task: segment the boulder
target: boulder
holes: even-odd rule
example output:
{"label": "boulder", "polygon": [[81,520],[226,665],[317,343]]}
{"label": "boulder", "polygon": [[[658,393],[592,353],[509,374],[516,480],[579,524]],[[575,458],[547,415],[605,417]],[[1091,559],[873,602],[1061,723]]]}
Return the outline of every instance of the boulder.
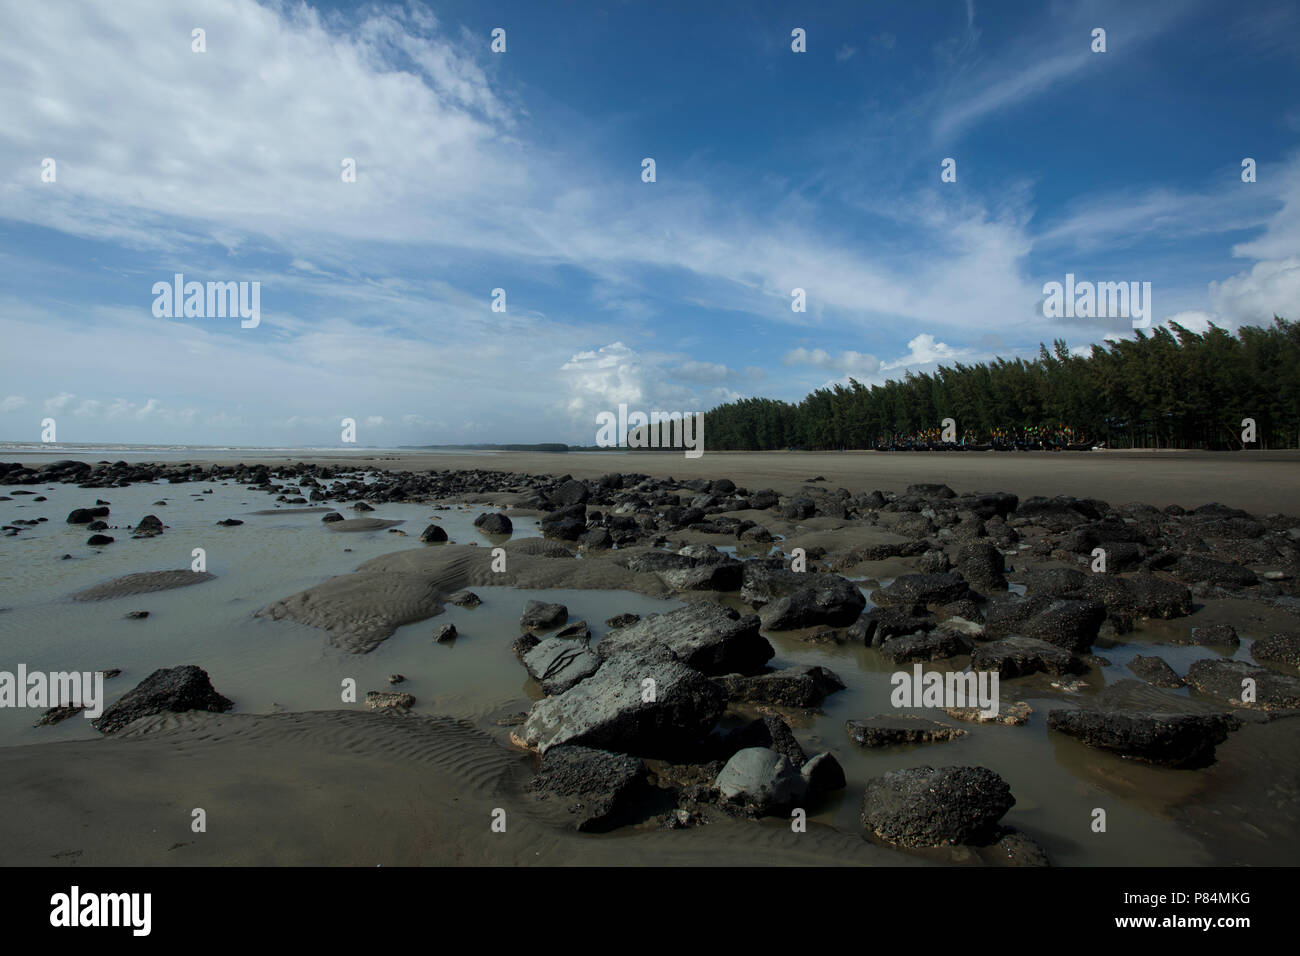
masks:
{"label": "boulder", "polygon": [[835,672],[817,665],[804,665],[753,676],[731,674],[718,677],[716,681],[731,699],[750,703],[775,705],[798,708],[814,708],[819,706],[829,694],[844,689],[845,685]]}
{"label": "boulder", "polygon": [[1255,641],[1251,647],[1251,655],[1256,661],[1279,664],[1295,668],[1300,666],[1300,632],[1283,632],[1273,634]]}
{"label": "boulder", "polygon": [[474,526],[479,529],[482,533],[490,535],[507,535],[512,533],[514,527],[509,517],[501,513],[485,513],[479,515],[474,522]]}
{"label": "boulder", "polygon": [[563,624],[568,618],[568,609],[563,604],[542,602],[530,599],[520,620],[521,627],[526,631],[548,630],[556,628]]}
{"label": "boulder", "polygon": [[1008,785],[998,774],[984,767],[954,766],[937,768],[923,766],[888,773],[868,781],[862,804],[862,819],[866,829],[885,841],[898,846],[913,847],[987,843],[996,837],[998,821],[1016,803]]}
{"label": "boulder", "polygon": [[986,541],[971,541],[961,547],[957,555],[956,569],[972,587],[986,591],[1005,591],[1007,587],[1004,558],[1001,551],[994,545]]}
{"label": "boulder", "polygon": [[943,574],[909,574],[898,577],[886,587],[876,590],[871,597],[877,606],[919,607],[934,604],[947,604],[967,597],[970,591],[968,583],[959,573],[951,572]]}
{"label": "boulder", "polygon": [[139,538],[146,537],[151,537],[163,534],[164,530],[164,526],[160,519],[153,515],[147,515],[133,528],[133,537]]}
{"label": "boulder", "polygon": [[532,677],[538,681],[547,696],[562,693],[597,671],[601,664],[601,658],[584,642],[556,636],[543,640],[522,656],[522,661]]}
{"label": "boulder", "polygon": [[971,652],[971,643],[961,635],[950,631],[937,631],[925,632],[892,638],[883,642],[880,647],[881,654],[893,664],[900,664],[929,661],[949,658]]}
{"label": "boulder", "polygon": [[573,744],[646,756],[664,756],[694,744],[712,729],[725,709],[725,693],[701,673],[676,659],[666,647],[656,646],[638,653],[622,653],[606,659],[597,672],[561,694],[534,703],[524,724],[510,735],[517,744],[543,752],[553,746]]}
{"label": "boulder", "polygon": [[1213,762],[1216,745],[1226,740],[1229,732],[1241,727],[1240,719],[1224,714],[1173,714],[1079,710],[1051,710],[1046,721],[1049,728],[1077,738],[1088,746],[1155,764],[1177,768],[1203,767]]}
{"label": "boulder", "polygon": [[701,601],[670,612],[651,615],[607,634],[597,647],[599,655],[605,658],[632,650],[638,650],[655,645],[665,646],[683,663],[706,674],[751,673],[761,670],[775,652],[770,643],[759,632],[759,619],[752,615],[742,617],[736,611]]}
{"label": "boulder", "polygon": [[715,785],[724,799],[755,808],[760,814],[788,808],[802,799],[808,787],[798,768],[784,756],[769,748],[755,747],[738,751],[727,763],[717,777]]}
{"label": "boulder", "polygon": [[624,754],[574,745],[550,747],[542,756],[538,774],[524,787],[528,797],[543,814],[582,832],[605,832],[627,821],[638,801],[649,789],[646,779],[647,769],[641,760]]}
{"label": "boulder", "polygon": [[1083,673],[1086,669],[1084,663],[1067,651],[1057,646],[1041,640],[1019,636],[1010,636],[991,643],[977,645],[972,652],[971,667],[977,671],[997,671],[1002,679],[1026,676],[1040,672],[1055,676]]}
{"label": "boulder", "polygon": [[847,782],[842,766],[830,752],[824,752],[816,755],[803,764],[800,772],[809,795],[827,793],[846,788]]}
{"label": "boulder", "polygon": [[866,604],[865,596],[854,583],[835,574],[816,574],[799,590],[766,603],[759,612],[764,628],[775,630],[786,630],[817,625],[844,626],[851,624],[859,617]]}
{"label": "boulder", "polygon": [[105,734],[111,733],[142,717],[168,712],[180,712],[198,710],[220,713],[233,709],[233,702],[216,692],[206,671],[195,665],[183,665],[178,667],[157,669],[106,709],[99,717],[92,720],[92,726]]}
{"label": "boulder", "polygon": [[[1189,669],[1186,679],[1188,685],[1200,693],[1229,703],[1234,706],[1269,711],[1300,708],[1300,678],[1250,664],[1245,661],[1221,659],[1205,659],[1194,662]],[[1254,683],[1254,699],[1244,699],[1247,679]]]}

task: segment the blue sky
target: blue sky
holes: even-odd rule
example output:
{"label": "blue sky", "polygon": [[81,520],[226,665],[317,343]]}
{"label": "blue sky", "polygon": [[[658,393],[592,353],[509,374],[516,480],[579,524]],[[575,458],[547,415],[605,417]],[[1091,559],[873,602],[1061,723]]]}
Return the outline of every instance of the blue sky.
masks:
{"label": "blue sky", "polygon": [[[261,4],[246,0],[40,4],[0,0],[0,431],[0,440],[35,441],[52,416],[61,441],[336,445],[348,417],[362,445],[595,440],[595,414],[618,408],[695,411],[750,394],[794,400],[831,381],[876,382],[947,363],[1036,353],[1039,343],[1063,337],[1074,349],[1132,333],[1128,319],[1044,319],[1043,285],[1073,272],[1080,280],[1151,282],[1154,320],[1233,328],[1300,314],[1300,6],[1290,2],[1034,3],[775,3]],[[152,287],[180,272],[190,281],[261,282],[261,324],[244,329],[236,318],[156,318]],[[342,159],[356,159],[357,182],[341,182]],[[956,159],[957,182],[940,182],[941,162]],[[1242,183],[1242,158],[1256,160],[1257,182]],[[490,51],[492,29],[506,30],[506,53]],[[807,312],[791,311],[792,289],[805,289]],[[792,29],[806,31],[807,52],[791,51]],[[641,181],[643,158],[655,158],[656,182]],[[506,312],[490,310],[494,288],[506,290]],[[1106,30],[1106,53],[1090,50],[1096,27]],[[193,28],[206,31],[206,53],[192,51]],[[56,160],[56,181],[42,182],[44,158]]]}

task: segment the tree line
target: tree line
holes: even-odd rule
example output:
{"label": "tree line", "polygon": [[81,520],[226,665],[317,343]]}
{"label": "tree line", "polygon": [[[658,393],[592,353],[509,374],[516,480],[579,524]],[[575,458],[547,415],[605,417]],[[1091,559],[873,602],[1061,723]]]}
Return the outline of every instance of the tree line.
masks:
{"label": "tree line", "polygon": [[[1234,335],[1214,325],[1199,334],[1174,323],[1147,333],[1136,329],[1136,338],[1092,346],[1090,355],[1071,354],[1063,340],[1056,339],[1051,350],[1041,344],[1037,358],[960,364],[867,387],[851,377],[848,384],[818,389],[796,404],[759,397],[726,403],[706,413],[705,443],[708,449],[723,450],[879,448],[929,438],[947,417],[955,420],[958,440],[971,444],[1032,435],[1069,435],[1072,443],[1121,448],[1148,447],[1201,449],[1300,448],[1300,326],[1275,315],[1270,327],[1243,326]],[[1254,420],[1256,443],[1243,446],[1243,418]]]}

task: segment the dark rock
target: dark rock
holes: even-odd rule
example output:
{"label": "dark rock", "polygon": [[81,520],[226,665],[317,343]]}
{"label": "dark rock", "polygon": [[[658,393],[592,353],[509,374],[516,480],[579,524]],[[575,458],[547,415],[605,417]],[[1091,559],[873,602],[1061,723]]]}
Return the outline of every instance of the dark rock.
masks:
{"label": "dark rock", "polygon": [[1001,776],[986,768],[955,766],[936,768],[926,766],[890,772],[868,781],[863,801],[862,818],[865,827],[879,838],[899,846],[918,847],[989,842],[996,834],[998,821],[1016,802]]}
{"label": "dark rock", "polygon": [[608,633],[596,648],[603,658],[656,645],[665,646],[683,663],[706,674],[753,673],[761,669],[775,652],[770,643],[759,632],[759,619],[752,615],[742,617],[733,610],[706,603],[694,603],[671,612],[651,615],[636,622]]}
{"label": "dark rock", "polygon": [[439,525],[435,523],[427,526],[421,534],[419,540],[425,543],[429,543],[444,542],[448,540],[448,536],[445,530]]}
{"label": "dark rock", "polygon": [[1083,673],[1087,669],[1080,660],[1064,649],[1041,640],[1019,636],[1010,636],[991,643],[978,645],[972,650],[971,663],[972,669],[979,671],[997,671],[1002,679],[1026,676],[1041,672],[1055,676]]}
{"label": "dark rock", "polygon": [[596,672],[601,664],[601,659],[585,642],[557,637],[551,637],[541,641],[522,657],[522,661],[532,677],[539,682],[545,695],[561,694]]}
{"label": "dark rock", "polygon": [[914,634],[887,639],[880,646],[881,654],[893,664],[898,664],[929,661],[954,657],[971,652],[971,644],[962,635],[949,631],[934,631]]}
{"label": "dark rock", "polygon": [[1158,687],[1171,688],[1178,688],[1184,686],[1184,682],[1167,662],[1160,657],[1136,655],[1128,664],[1129,669],[1135,674],[1144,680]]}
{"label": "dark rock", "polygon": [[1242,726],[1238,719],[1225,714],[1178,714],[1105,712],[1084,710],[1051,710],[1046,721],[1049,728],[1077,738],[1089,746],[1152,763],[1177,768],[1203,767],[1213,762],[1215,747],[1226,739],[1229,732]]}
{"label": "dark rock", "polygon": [[509,517],[501,513],[487,513],[479,515],[473,523],[482,533],[492,535],[507,535],[512,533],[514,527]]}
{"label": "dark rock", "polygon": [[961,547],[957,557],[956,568],[971,586],[985,591],[1006,590],[1007,582],[1004,572],[1005,567],[1003,555],[995,545],[985,541],[973,541]]}
{"label": "dark rock", "polygon": [[945,742],[967,735],[967,731],[917,716],[907,715],[888,715],[868,718],[864,720],[848,720],[845,725],[849,738],[860,747],[877,748],[910,744]]}
{"label": "dark rock", "polygon": [[568,618],[568,609],[564,605],[556,603],[546,603],[534,600],[529,600],[520,621],[521,627],[530,631],[554,629],[563,624]]}
{"label": "dark rock", "polygon": [[1046,853],[1036,842],[1026,835],[1011,828],[1003,827],[1002,834],[995,844],[987,850],[990,861],[997,865],[1016,867],[1046,867],[1051,865]]}
{"label": "dark rock", "polygon": [[731,699],[753,703],[802,708],[818,707],[828,695],[845,687],[841,679],[826,667],[805,665],[754,676],[728,674],[715,679]]}
{"label": "dark rock", "polygon": [[969,585],[960,574],[954,572],[943,574],[912,574],[899,576],[889,586],[876,590],[872,595],[873,602],[880,606],[920,607],[930,604],[944,604],[966,598],[970,591]]}
{"label": "dark rock", "polygon": [[370,691],[365,694],[365,704],[368,709],[381,711],[386,710],[391,710],[404,713],[414,706],[415,702],[414,696],[408,693]]}
{"label": "dark rock", "polygon": [[816,574],[799,590],[765,604],[760,611],[760,618],[764,627],[773,630],[786,630],[816,625],[847,626],[857,620],[866,604],[866,598],[854,583],[835,574]]}
{"label": "dark rock", "polygon": [[1292,667],[1300,667],[1300,632],[1284,632],[1270,635],[1253,643],[1251,649],[1251,655],[1256,661],[1280,664]]}
{"label": "dark rock", "polygon": [[[1243,661],[1220,659],[1207,659],[1194,662],[1189,669],[1186,679],[1188,685],[1202,694],[1226,701],[1234,706],[1269,711],[1300,708],[1300,679]],[[1243,700],[1246,679],[1254,682],[1255,700]]]}
{"label": "dark rock", "polygon": [[217,693],[212,686],[207,672],[195,665],[184,665],[156,670],[105,710],[91,725],[107,735],[142,717],[167,712],[179,712],[199,710],[221,713],[233,709],[233,702]]}
{"label": "dark rock", "polygon": [[812,517],[816,512],[816,503],[810,498],[801,496],[790,499],[780,510],[781,516],[791,520],[802,520]]}
{"label": "dark rock", "polygon": [[800,774],[804,779],[807,792],[811,795],[828,793],[846,788],[847,781],[842,767],[831,753],[824,752],[816,755],[803,764]]}
{"label": "dark rock", "polygon": [[1186,646],[1217,646],[1236,647],[1240,645],[1240,640],[1234,628],[1227,624],[1192,628],[1190,633],[1178,635],[1173,639],[1173,643]]}
{"label": "dark rock", "polygon": [[698,742],[717,722],[725,708],[725,694],[704,675],[675,659],[667,648],[658,646],[641,653],[622,653],[606,659],[597,672],[564,693],[534,703],[525,724],[510,735],[517,744],[544,752],[552,746],[575,744],[647,756],[664,756]]}
{"label": "dark rock", "polygon": [[562,506],[584,505],[590,499],[590,492],[587,486],[581,481],[575,479],[571,479],[564,482],[550,494],[551,500]]}
{"label": "dark rock", "polygon": [[161,535],[164,531],[164,526],[160,519],[153,515],[146,515],[136,526],[133,531],[133,537],[139,538],[144,537],[150,537]]}
{"label": "dark rock", "polygon": [[436,642],[443,643],[455,640],[458,636],[458,631],[454,624],[447,623],[436,627],[433,633],[433,638]]}
{"label": "dark rock", "polygon": [[563,817],[569,825],[581,832],[606,832],[627,821],[641,797],[648,792],[647,769],[641,760],[624,754],[573,745],[550,747],[542,756],[539,772],[525,787],[527,794],[557,817]]}
{"label": "dark rock", "polygon": [[726,764],[714,784],[725,800],[755,808],[760,814],[788,808],[803,798],[807,785],[798,768],[784,756],[768,748],[755,747],[738,751]]}
{"label": "dark rock", "polygon": [[911,635],[919,631],[928,632],[935,628],[937,621],[933,615],[926,613],[917,613],[909,607],[875,607],[859,618],[849,630],[848,637],[850,641],[861,641],[870,646],[878,646],[891,638]]}
{"label": "dark rock", "polygon": [[1072,652],[1082,652],[1091,647],[1106,616],[1106,608],[1101,602],[1050,598],[1043,595],[1021,598],[1009,596],[990,603],[986,620],[986,633],[991,636],[1023,635],[1047,641]]}
{"label": "dark rock", "polygon": [[115,540],[113,537],[101,534],[93,534],[87,541],[87,546],[102,546],[113,543]]}
{"label": "dark rock", "polygon": [[725,745],[731,753],[741,749],[757,747],[771,749],[786,757],[793,765],[802,767],[808,759],[793,734],[788,724],[777,715],[767,714],[726,735]]}

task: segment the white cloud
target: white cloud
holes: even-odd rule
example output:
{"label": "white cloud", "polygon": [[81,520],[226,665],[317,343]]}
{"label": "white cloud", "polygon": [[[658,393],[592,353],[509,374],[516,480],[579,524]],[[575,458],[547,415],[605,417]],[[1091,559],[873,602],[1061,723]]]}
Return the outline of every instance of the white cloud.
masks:
{"label": "white cloud", "polygon": [[880,365],[881,371],[953,361],[968,356],[971,350],[954,348],[944,343],[936,341],[933,335],[926,332],[915,337],[908,342],[909,353],[901,358]]}
{"label": "white cloud", "polygon": [[1250,270],[1210,284],[1209,295],[1216,311],[1236,324],[1269,325],[1275,313],[1292,320],[1300,319],[1300,254],[1284,259],[1257,262]]}
{"label": "white cloud", "polygon": [[849,350],[835,356],[820,348],[811,350],[801,347],[784,354],[782,361],[786,366],[809,366],[836,371],[849,375],[871,375],[881,368],[879,360],[874,356]]}
{"label": "white cloud", "polygon": [[24,397],[16,395],[9,395],[0,402],[0,412],[10,412],[18,410],[26,406],[28,403]]}

